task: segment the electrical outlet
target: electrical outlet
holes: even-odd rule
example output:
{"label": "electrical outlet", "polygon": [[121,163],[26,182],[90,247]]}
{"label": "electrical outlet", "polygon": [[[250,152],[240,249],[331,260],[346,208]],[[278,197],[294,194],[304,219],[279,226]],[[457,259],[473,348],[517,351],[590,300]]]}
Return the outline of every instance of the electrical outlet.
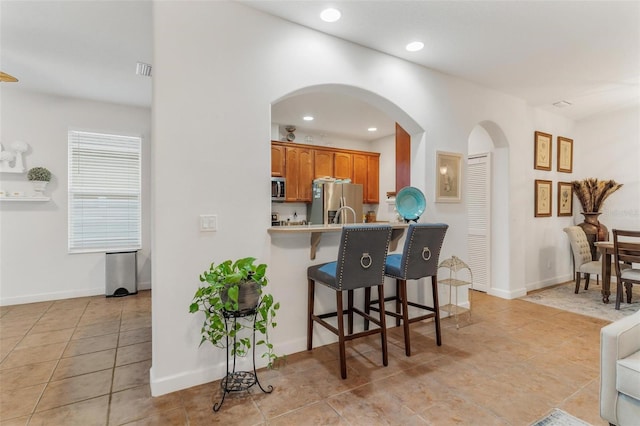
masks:
{"label": "electrical outlet", "polygon": [[217,231],[217,215],[200,215],[200,231],[203,232],[213,232]]}

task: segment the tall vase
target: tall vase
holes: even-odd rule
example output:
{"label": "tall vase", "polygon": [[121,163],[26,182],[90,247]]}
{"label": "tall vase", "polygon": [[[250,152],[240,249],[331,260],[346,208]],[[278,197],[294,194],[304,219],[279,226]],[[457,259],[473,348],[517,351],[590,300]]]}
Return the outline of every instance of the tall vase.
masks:
{"label": "tall vase", "polygon": [[599,222],[598,218],[601,213],[599,212],[580,212],[585,217],[584,222],[578,224],[584,231],[589,241],[593,261],[599,258],[599,252],[593,243],[597,241],[608,241],[609,239],[608,230],[606,226]]}

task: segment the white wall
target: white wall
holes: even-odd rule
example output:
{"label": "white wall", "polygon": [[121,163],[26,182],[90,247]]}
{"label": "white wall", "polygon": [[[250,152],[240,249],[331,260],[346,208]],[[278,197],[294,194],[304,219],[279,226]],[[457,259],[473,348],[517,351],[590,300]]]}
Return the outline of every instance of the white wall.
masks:
{"label": "white wall", "polygon": [[[572,279],[572,268],[570,252],[563,228],[573,224],[572,217],[557,217],[557,182],[570,182],[576,179],[576,173],[575,166],[572,173],[557,172],[557,137],[561,136],[576,140],[575,123],[544,111],[532,111],[534,126],[526,139],[531,148],[531,155],[521,166],[531,178],[526,184],[531,188],[527,192],[529,196],[527,202],[527,213],[529,221],[522,230],[522,234],[526,242],[525,251],[527,257],[526,268],[526,287],[529,291]],[[534,170],[533,165],[534,131],[541,131],[552,135],[552,158],[551,171]],[[552,217],[534,217],[534,179],[548,180],[552,182]]]}
{"label": "white wall", "polygon": [[[525,294],[528,280],[545,281],[551,273],[539,274],[525,267],[533,254],[544,261],[552,255],[534,247],[551,245],[562,226],[557,219],[533,221],[533,133],[536,129],[570,136],[571,121],[530,109],[523,101],[257,12],[234,2],[154,2],[154,139],[152,152],[155,170],[154,181],[153,343],[152,392],[157,395],[211,380],[224,374],[224,353],[205,346],[198,348],[201,319],[187,312],[199,275],[210,262],[250,255],[268,263],[278,279],[270,281],[275,298],[283,300],[275,346],[292,348],[300,338],[300,318],[293,315],[293,304],[304,304],[304,300],[288,301],[289,289],[305,286],[303,266],[293,262],[272,264],[272,240],[267,232],[271,207],[268,188],[270,170],[268,141],[272,133],[269,112],[271,103],[302,88],[335,83],[363,91],[374,101],[385,100],[381,108],[412,134],[412,185],[421,189],[427,197],[426,219],[450,224],[442,256],[466,252],[466,207],[464,202],[457,204],[434,204],[435,151],[439,150],[466,153],[468,136],[476,124],[489,120],[499,126],[509,147],[510,188],[507,205],[503,206],[510,214],[505,234],[509,242],[509,273],[495,291],[504,298]],[[215,233],[198,233],[198,215],[204,213],[218,214],[219,231]],[[293,55],[297,58],[295,67],[284,66]],[[174,149],[176,140],[182,141],[181,150]]]}
{"label": "white wall", "polygon": [[[578,122],[576,130],[577,137],[574,141],[574,163],[575,179],[593,177],[602,180],[612,179],[624,186],[611,195],[605,202],[599,220],[609,229],[640,229],[640,108],[632,108],[618,111]],[[579,223],[585,219],[580,213],[580,204],[574,196],[574,222]]]}
{"label": "white wall", "polygon": [[[26,142],[31,146],[25,161],[26,168],[45,165],[54,175],[45,192],[52,199],[46,203],[20,202],[0,202],[0,305],[5,305],[101,294],[105,294],[105,253],[68,254],[67,249],[67,137],[68,129],[75,129],[135,134],[143,136],[143,163],[142,248],[138,254],[138,271],[139,289],[151,288],[149,207],[150,203],[150,110],[32,93],[2,85],[1,140],[6,148],[14,139]],[[31,188],[25,174],[0,173],[1,187],[29,192]]]}

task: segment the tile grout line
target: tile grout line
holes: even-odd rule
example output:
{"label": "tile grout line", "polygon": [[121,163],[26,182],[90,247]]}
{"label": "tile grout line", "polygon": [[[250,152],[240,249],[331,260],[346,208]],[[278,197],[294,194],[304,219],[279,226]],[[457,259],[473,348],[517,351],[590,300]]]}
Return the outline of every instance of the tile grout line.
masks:
{"label": "tile grout line", "polygon": [[[49,377],[42,391],[38,397],[28,417],[27,421],[27,425],[30,423],[32,418],[36,412],[37,407],[40,403],[45,392],[49,386],[54,375],[56,370],[58,367],[65,351],[68,347],[72,339],[71,339],[76,330],[77,330],[80,319],[86,311],[87,307],[89,303],[87,303],[84,308],[83,312],[79,317],[74,327],[74,330],[69,339],[66,343],[65,348],[61,352]],[[46,311],[41,315],[34,325],[34,327],[51,308],[55,305],[55,301],[50,304]],[[27,332],[24,337],[29,333]]]}

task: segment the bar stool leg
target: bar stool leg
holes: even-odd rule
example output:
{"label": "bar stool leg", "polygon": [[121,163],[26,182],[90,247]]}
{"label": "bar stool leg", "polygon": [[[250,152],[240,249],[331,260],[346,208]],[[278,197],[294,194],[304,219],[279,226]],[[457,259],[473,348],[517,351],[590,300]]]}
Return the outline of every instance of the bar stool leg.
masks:
{"label": "bar stool leg", "polygon": [[437,276],[431,276],[432,285],[433,303],[434,307],[435,319],[434,317],[436,332],[437,346],[442,346],[441,332],[440,317],[440,313],[438,297],[438,289]]}
{"label": "bar stool leg", "polygon": [[[396,312],[397,314],[401,314],[400,308],[404,305],[404,302],[402,301],[406,301],[406,294],[402,296],[400,291],[401,283],[400,285],[401,280],[397,279],[396,282],[396,296],[395,300],[396,304]],[[400,324],[400,319],[397,315],[396,318],[396,326],[397,328]],[[406,287],[406,280],[405,282],[405,289]]]}
{"label": "bar stool leg", "polygon": [[388,358],[387,337],[386,320],[384,296],[384,289],[383,285],[378,285],[379,303],[380,316],[381,340],[382,349],[383,357],[383,365],[386,366],[388,365]]}
{"label": "bar stool leg", "polygon": [[404,336],[405,346],[405,350],[406,356],[411,356],[410,337],[410,325],[408,313],[407,289],[406,280],[397,280],[397,282],[399,287],[397,295],[402,299],[402,313],[402,319]]}
{"label": "bar stool leg", "polygon": [[[365,289],[364,304],[364,312],[368,315],[370,315],[371,309],[370,311],[371,297],[371,287],[366,287]],[[369,330],[369,320],[365,318],[364,321],[364,330]]]}
{"label": "bar stool leg", "polygon": [[337,317],[338,333],[339,344],[340,364],[341,375],[342,379],[346,379],[347,375],[346,364],[345,337],[344,329],[343,306],[342,291],[338,290],[336,293]]}
{"label": "bar stool leg", "polygon": [[312,350],[313,330],[313,321],[314,305],[315,285],[315,281],[308,278],[308,304],[307,327],[307,350]]}
{"label": "bar stool leg", "polygon": [[348,290],[347,292],[348,298],[347,296],[348,304],[347,312],[348,324],[348,332],[349,334],[353,334],[353,311],[354,299],[353,290]]}

